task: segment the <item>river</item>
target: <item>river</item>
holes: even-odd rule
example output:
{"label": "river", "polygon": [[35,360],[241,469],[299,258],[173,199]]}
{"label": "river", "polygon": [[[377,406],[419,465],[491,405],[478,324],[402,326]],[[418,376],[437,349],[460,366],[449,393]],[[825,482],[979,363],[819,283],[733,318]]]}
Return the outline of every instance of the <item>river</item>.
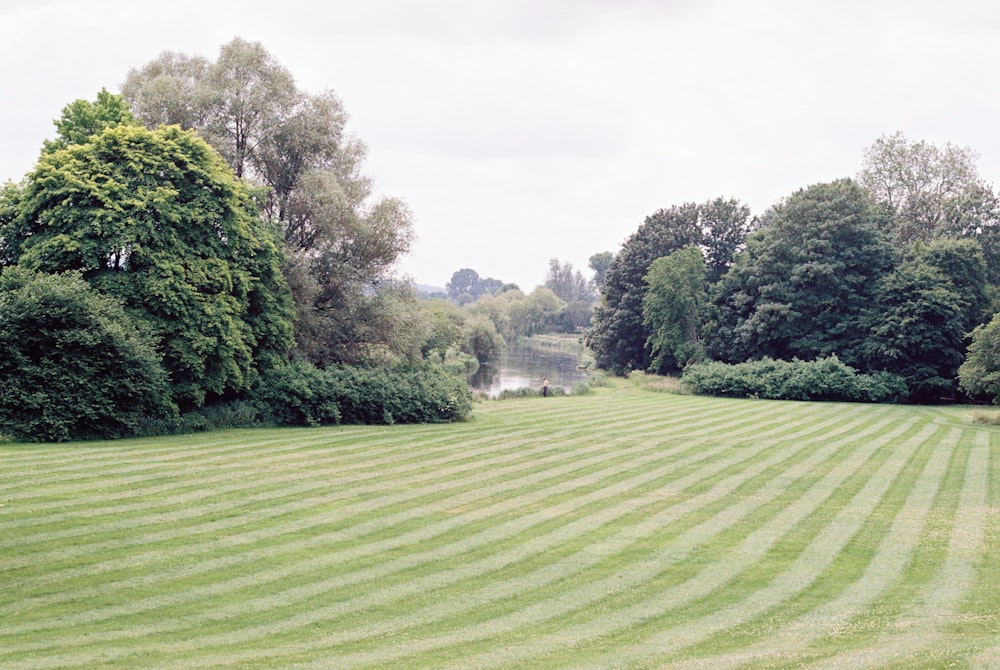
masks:
{"label": "river", "polygon": [[544,379],[548,379],[550,388],[562,388],[569,392],[573,385],[587,380],[587,372],[579,367],[579,356],[582,347],[578,344],[575,336],[557,338],[547,337],[521,339],[508,343],[501,360],[495,364],[483,364],[469,380],[470,387],[475,391],[494,398],[503,391],[524,388],[541,389]]}

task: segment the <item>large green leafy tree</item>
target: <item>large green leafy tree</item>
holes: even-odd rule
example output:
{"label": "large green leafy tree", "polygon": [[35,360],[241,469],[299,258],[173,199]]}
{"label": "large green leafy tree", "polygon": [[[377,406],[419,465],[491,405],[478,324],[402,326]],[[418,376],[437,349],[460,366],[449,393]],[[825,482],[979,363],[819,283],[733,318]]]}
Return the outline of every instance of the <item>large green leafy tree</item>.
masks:
{"label": "large green leafy tree", "polygon": [[750,219],[748,208],[734,200],[720,198],[700,205],[689,203],[656,212],[647,218],[637,231],[627,239],[620,251],[611,262],[601,287],[601,302],[595,309],[591,328],[587,336],[587,344],[594,352],[597,365],[620,375],[634,369],[648,369],[653,359],[647,343],[651,332],[643,321],[644,298],[647,288],[645,277],[652,263],[657,259],[691,244],[702,246],[708,259],[708,278],[722,273],[732,260],[732,256],[757,223]]}
{"label": "large green leafy tree", "polygon": [[905,261],[880,281],[871,312],[870,332],[863,345],[869,368],[887,371],[902,376],[909,387],[911,399],[917,401],[933,401],[953,395],[957,372],[963,358],[964,310],[967,304],[945,273],[922,258],[913,258]]}
{"label": "large green leafy tree", "polygon": [[0,397],[0,433],[21,440],[48,441],[117,438],[154,431],[175,421],[177,409],[170,400],[168,380],[152,341],[125,312],[118,301],[95,290],[77,275],[33,273],[17,267],[5,269],[0,276]]}
{"label": "large green leafy tree", "polygon": [[834,354],[851,366],[864,362],[861,347],[866,335],[863,312],[874,300],[878,280],[894,267],[895,252],[884,234],[882,216],[864,189],[851,180],[846,179],[824,184],[818,184],[796,192],[768,213],[763,228],[749,239],[745,250],[713,290],[711,327],[707,347],[710,357],[730,363],[765,357],[809,360]]}
{"label": "large green leafy tree", "polygon": [[408,251],[414,239],[411,213],[401,200],[376,196],[373,181],[362,173],[366,147],[343,132],[347,116],[339,99],[330,91],[314,95],[298,89],[291,73],[260,44],[237,38],[222,46],[216,61],[169,52],[129,73],[122,91],[146,127],[175,123],[197,131],[224,156],[238,176],[248,182],[266,187],[263,212],[280,223],[287,249],[285,272],[295,300],[299,326],[296,332],[298,352],[321,366],[337,362],[370,362],[386,358],[411,358],[410,335],[420,327],[404,318],[409,314],[419,319],[414,296],[404,292],[392,274],[398,259]]}
{"label": "large green leafy tree", "polygon": [[66,133],[66,148],[46,151],[13,198],[2,233],[8,261],[49,274],[73,269],[98,290],[120,299],[133,316],[145,322],[155,337],[170,375],[174,399],[183,406],[199,406],[210,396],[224,396],[248,389],[258,369],[284,357],[292,343],[293,304],[281,271],[282,257],[275,232],[260,222],[250,193],[212,148],[193,133],[174,126],[151,130],[121,123],[81,141]]}

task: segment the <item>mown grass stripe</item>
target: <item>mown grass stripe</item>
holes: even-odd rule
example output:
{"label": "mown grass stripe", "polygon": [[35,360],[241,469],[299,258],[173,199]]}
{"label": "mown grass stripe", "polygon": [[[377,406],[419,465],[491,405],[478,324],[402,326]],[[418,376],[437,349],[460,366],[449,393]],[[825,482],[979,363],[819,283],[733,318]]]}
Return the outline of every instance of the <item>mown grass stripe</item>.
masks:
{"label": "mown grass stripe", "polygon": [[[514,630],[526,624],[525,620],[538,622],[550,618],[560,611],[570,612],[586,603],[602,597],[607,592],[604,586],[592,584],[566,595],[561,601],[563,606],[555,605],[550,601],[540,604],[536,611],[537,618],[532,618],[529,607],[522,607],[515,616],[504,617],[500,622],[491,622],[488,629],[480,627],[470,633],[470,638],[475,638],[492,635],[503,629]],[[648,526],[648,530],[652,532],[669,519],[661,518],[653,518]],[[352,656],[338,656],[338,663],[348,667],[352,661]],[[385,650],[381,650],[373,662],[380,663],[387,662],[387,658]],[[468,667],[474,667],[475,658],[463,657],[462,664]],[[651,569],[648,574],[656,574],[668,566],[664,563]],[[398,654],[405,656],[410,650],[407,644],[396,650]],[[359,656],[361,665],[372,661],[366,653]],[[638,574],[636,583],[640,583],[644,576]],[[670,515],[675,514],[676,510],[670,509]],[[621,586],[620,582],[616,585],[611,581],[612,586]],[[667,557],[668,561],[676,557]],[[633,577],[638,573],[633,572]],[[463,631],[457,631],[458,635]]]}
{"label": "mown grass stripe", "polygon": [[[990,655],[990,620],[1000,621],[981,599],[989,591],[986,549],[999,545],[990,524],[997,514],[996,430],[974,426],[950,409],[720,400],[664,395],[615,387],[584,397],[483,404],[472,423],[442,426],[355,428],[252,432],[106,445],[78,467],[71,461],[76,445],[40,446],[38,461],[26,460],[24,447],[0,447],[0,506],[0,551],[0,572],[16,560],[12,590],[0,591],[0,667],[382,667],[386,664],[423,667],[591,667],[630,661],[639,667],[710,659],[766,665],[851,662],[860,651],[891,647],[893,663],[910,665]],[[887,622],[879,637],[833,634],[820,613],[848,606],[848,626],[868,615],[873,600],[889,598],[900,621],[922,622],[935,650],[896,634]],[[977,498],[969,482],[973,460],[986,471],[980,521],[960,532],[959,519]],[[964,577],[966,584],[942,604],[951,616],[919,609],[939,580]],[[833,571],[851,555],[869,561],[850,582],[838,581]],[[659,640],[689,630],[688,640],[665,651]],[[763,616],[774,622],[757,633],[750,622]],[[975,439],[986,457],[964,452]],[[19,466],[36,474],[19,484]],[[974,611],[975,628],[962,623]]]}
{"label": "mown grass stripe", "polygon": [[955,608],[974,578],[974,566],[980,558],[979,551],[984,536],[988,497],[989,449],[980,443],[971,450],[945,560],[934,578],[904,610],[894,626],[888,628],[878,643],[860,650],[852,650],[811,665],[816,668],[848,667],[865,668],[913,657],[933,647],[942,637],[945,628],[957,614]]}

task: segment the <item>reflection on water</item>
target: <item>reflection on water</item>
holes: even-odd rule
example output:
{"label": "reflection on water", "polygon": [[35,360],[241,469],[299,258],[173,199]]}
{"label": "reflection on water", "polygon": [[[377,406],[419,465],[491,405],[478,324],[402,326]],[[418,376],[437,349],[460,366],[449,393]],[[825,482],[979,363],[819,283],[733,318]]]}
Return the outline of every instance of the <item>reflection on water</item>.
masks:
{"label": "reflection on water", "polygon": [[494,398],[503,390],[513,390],[521,388],[532,388],[540,390],[544,379],[548,379],[550,387],[555,388],[561,387],[569,391],[573,385],[587,379],[586,371],[579,368],[578,352],[564,350],[541,341],[530,338],[513,342],[509,342],[502,358],[497,364],[483,364],[469,380],[469,384],[472,389]]}

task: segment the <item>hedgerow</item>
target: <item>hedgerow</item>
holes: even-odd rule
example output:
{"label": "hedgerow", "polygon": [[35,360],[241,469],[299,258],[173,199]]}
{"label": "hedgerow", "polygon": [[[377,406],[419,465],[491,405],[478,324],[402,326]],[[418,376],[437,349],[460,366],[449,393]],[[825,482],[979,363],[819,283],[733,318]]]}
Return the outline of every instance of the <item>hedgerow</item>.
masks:
{"label": "hedgerow", "polygon": [[687,366],[681,380],[683,387],[691,393],[702,395],[775,399],[875,402],[898,402],[908,397],[908,389],[904,380],[899,376],[883,372],[864,374],[841,362],[835,355],[810,361],[793,360],[785,361],[768,358],[736,364],[710,362]]}

